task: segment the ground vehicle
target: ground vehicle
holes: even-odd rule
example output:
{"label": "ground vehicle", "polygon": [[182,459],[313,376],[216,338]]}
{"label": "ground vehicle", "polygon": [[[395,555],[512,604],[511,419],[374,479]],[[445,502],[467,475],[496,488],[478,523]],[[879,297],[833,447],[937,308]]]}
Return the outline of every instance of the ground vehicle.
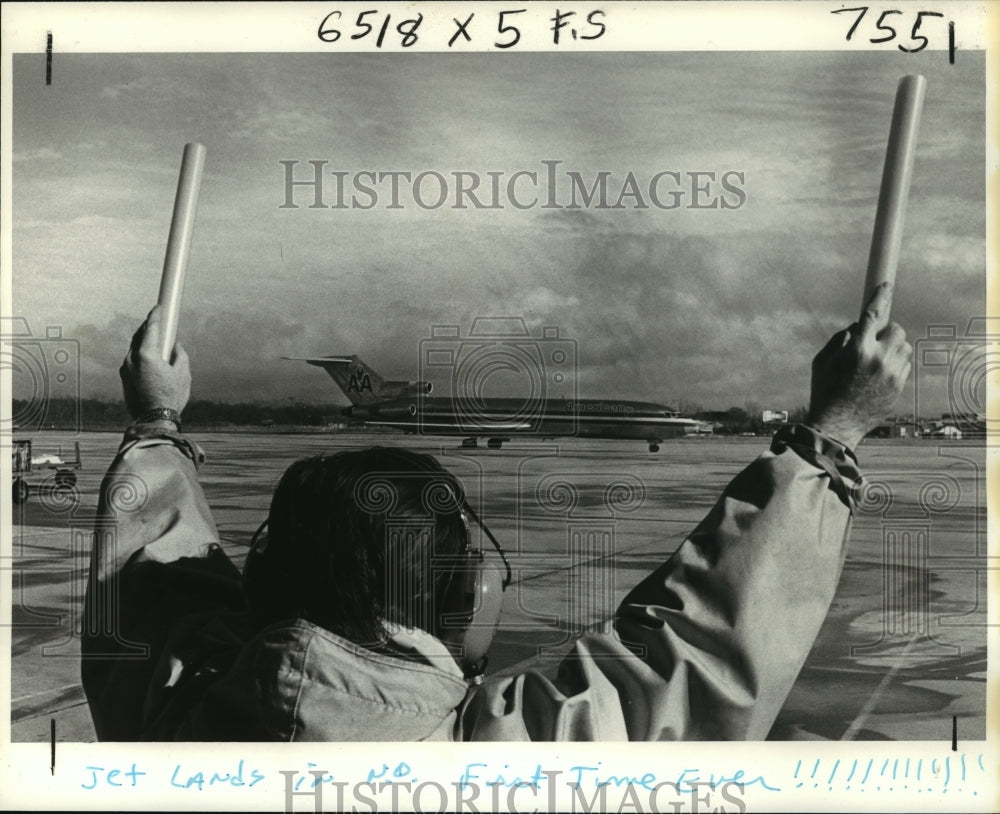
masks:
{"label": "ground vehicle", "polygon": [[55,482],[57,487],[71,488],[76,485],[77,476],[73,470],[82,468],[79,442],[74,442],[75,459],[71,461],[65,461],[57,454],[32,455],[32,440],[15,440],[12,455],[12,499],[15,504],[21,504],[28,499],[31,488],[27,479],[29,474],[41,470],[55,470]]}

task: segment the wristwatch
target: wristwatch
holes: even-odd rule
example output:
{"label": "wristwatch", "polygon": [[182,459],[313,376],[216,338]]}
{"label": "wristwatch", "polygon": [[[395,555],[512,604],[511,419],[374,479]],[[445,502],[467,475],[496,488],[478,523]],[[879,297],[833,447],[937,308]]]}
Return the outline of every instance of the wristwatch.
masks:
{"label": "wristwatch", "polygon": [[182,423],[180,413],[174,409],[161,407],[151,409],[145,412],[136,418],[134,424],[143,424],[158,421],[169,421],[175,424],[178,432],[182,430]]}

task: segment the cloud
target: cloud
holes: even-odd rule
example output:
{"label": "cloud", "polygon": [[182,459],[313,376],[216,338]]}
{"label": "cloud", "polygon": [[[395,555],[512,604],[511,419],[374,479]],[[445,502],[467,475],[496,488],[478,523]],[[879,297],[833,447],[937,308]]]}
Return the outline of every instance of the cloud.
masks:
{"label": "cloud", "polygon": [[958,276],[966,278],[985,271],[986,263],[986,246],[984,238],[971,235],[958,235],[941,232],[922,232],[907,237],[908,250],[915,256],[920,258],[922,264],[935,271],[947,270]]}
{"label": "cloud", "polygon": [[127,92],[136,90],[136,84],[131,84],[127,82],[124,82],[117,85],[109,86],[102,88],[99,95],[103,98],[116,99],[124,93]]}
{"label": "cloud", "polygon": [[[533,333],[548,325],[578,343],[582,395],[696,399],[719,409],[749,398],[801,403],[814,350],[857,314],[898,65],[885,54],[523,54],[517,59],[428,53],[409,55],[275,54],[66,55],[58,84],[41,92],[19,67],[14,73],[14,306],[36,325],[80,325],[86,388],[116,396],[117,366],[133,329],[155,296],[182,144],[197,137],[210,148],[180,329],[195,366],[195,388],[206,397],[235,399],[340,398],[323,373],[279,356],[357,352],[387,376],[410,379],[419,371],[421,344],[436,324],[459,324],[466,331],[477,316],[521,315]],[[929,87],[894,312],[913,337],[940,322],[964,322],[985,303],[982,55],[970,51],[956,66],[917,60]],[[561,160],[559,171],[612,172],[615,193],[630,170],[640,179],[661,170],[746,172],[747,204],[734,211],[465,210],[278,210],[284,194],[281,159],[328,159],[328,170],[540,171],[543,159]]]}
{"label": "cloud", "polygon": [[[850,235],[744,234],[725,238],[613,229],[590,215],[547,213],[540,221],[545,239],[524,247],[531,261],[494,264],[494,290],[467,284],[468,269],[440,267],[435,277],[414,278],[412,254],[399,259],[409,278],[394,267],[390,255],[333,258],[331,267],[270,276],[268,286],[229,287],[228,305],[209,311],[204,303],[221,299],[204,287],[210,280],[194,277],[179,336],[191,355],[197,397],[274,402],[291,397],[342,403],[341,395],[321,372],[279,357],[357,353],[388,378],[415,378],[421,373],[422,353],[435,325],[456,324],[467,335],[476,316],[520,316],[539,340],[542,326],[558,326],[560,339],[575,344],[581,396],[639,398],[662,402],[694,401],[719,410],[753,399],[789,410],[806,402],[811,358],[833,332],[847,325],[858,311],[866,248]],[[936,280],[954,242],[945,235],[927,235],[914,248],[929,265],[902,270],[896,312],[913,338],[925,334],[925,325],[952,321],[983,296],[983,279],[962,272],[949,286],[949,300],[927,295],[920,276]],[[118,316],[103,329],[82,328],[81,341],[90,362],[88,384],[118,388],[115,372],[136,320]],[[967,240],[962,253],[975,256],[978,246]]]}
{"label": "cloud", "polygon": [[296,143],[304,137],[313,137],[329,128],[329,114],[325,111],[315,111],[282,105],[260,105],[252,112],[241,109],[234,111],[231,135],[234,139],[249,140],[262,140],[279,143]]}
{"label": "cloud", "polygon": [[26,150],[16,150],[12,151],[12,163],[21,163],[37,161],[53,161],[62,160],[64,156],[61,152],[47,147]]}
{"label": "cloud", "polygon": [[[315,371],[303,364],[282,360],[282,356],[302,356],[304,348],[315,347],[320,340],[315,336],[316,328],[307,328],[292,318],[264,310],[251,313],[224,310],[214,314],[195,307],[186,310],[178,330],[178,341],[188,351],[193,375],[192,398],[228,401],[281,402],[291,395],[324,401],[333,400],[334,392]],[[82,365],[82,392],[84,396],[102,397],[117,396],[120,392],[118,369],[127,351],[129,343],[142,318],[117,314],[103,326],[87,323],[72,328],[66,334],[79,343]],[[339,343],[335,336],[329,338],[333,345]]]}

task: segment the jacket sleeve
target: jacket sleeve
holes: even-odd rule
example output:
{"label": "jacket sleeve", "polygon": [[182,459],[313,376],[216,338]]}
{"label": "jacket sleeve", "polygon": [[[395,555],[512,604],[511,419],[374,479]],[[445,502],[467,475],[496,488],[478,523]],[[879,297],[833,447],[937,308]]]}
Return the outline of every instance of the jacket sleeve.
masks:
{"label": "jacket sleeve", "polygon": [[202,454],[195,444],[180,434],[149,427],[129,430],[101,486],[83,618],[81,675],[99,740],[135,740],[141,736],[147,693],[169,632],[179,618],[194,613],[242,609],[242,590],[239,572],[218,545],[218,535],[195,470]]}
{"label": "jacket sleeve", "polygon": [[583,636],[561,664],[554,682],[534,672],[485,684],[465,708],[462,737],[473,740],[693,740],[764,739],[802,667],[831,603],[843,564],[855,490],[860,478],[852,452],[803,426],[783,428],[765,453],[733,479],[708,515],[666,562],[628,593],[606,633]]}

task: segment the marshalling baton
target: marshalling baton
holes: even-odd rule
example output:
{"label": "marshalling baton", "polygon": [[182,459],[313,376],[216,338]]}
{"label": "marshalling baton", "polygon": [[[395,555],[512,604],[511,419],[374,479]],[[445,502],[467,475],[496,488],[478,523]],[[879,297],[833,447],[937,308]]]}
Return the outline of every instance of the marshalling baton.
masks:
{"label": "marshalling baton", "polygon": [[888,141],[861,308],[862,315],[875,288],[884,281],[894,285],[904,222],[905,209],[910,186],[915,149],[926,84],[924,77],[920,75],[903,76],[898,86]]}
{"label": "marshalling baton", "polygon": [[[918,129],[926,85],[924,77],[920,75],[903,76],[898,86],[888,141],[861,308],[862,317],[875,288],[884,281],[894,285],[902,236],[906,202],[908,197]],[[882,688],[880,687],[842,736],[841,740],[853,740],[872,710]],[[903,652],[903,656],[915,640],[914,636]]]}
{"label": "marshalling baton", "polygon": [[206,150],[200,142],[185,144],[158,297],[158,304],[163,308],[161,358],[166,361],[170,361],[175,343],[184,279],[196,214]]}

